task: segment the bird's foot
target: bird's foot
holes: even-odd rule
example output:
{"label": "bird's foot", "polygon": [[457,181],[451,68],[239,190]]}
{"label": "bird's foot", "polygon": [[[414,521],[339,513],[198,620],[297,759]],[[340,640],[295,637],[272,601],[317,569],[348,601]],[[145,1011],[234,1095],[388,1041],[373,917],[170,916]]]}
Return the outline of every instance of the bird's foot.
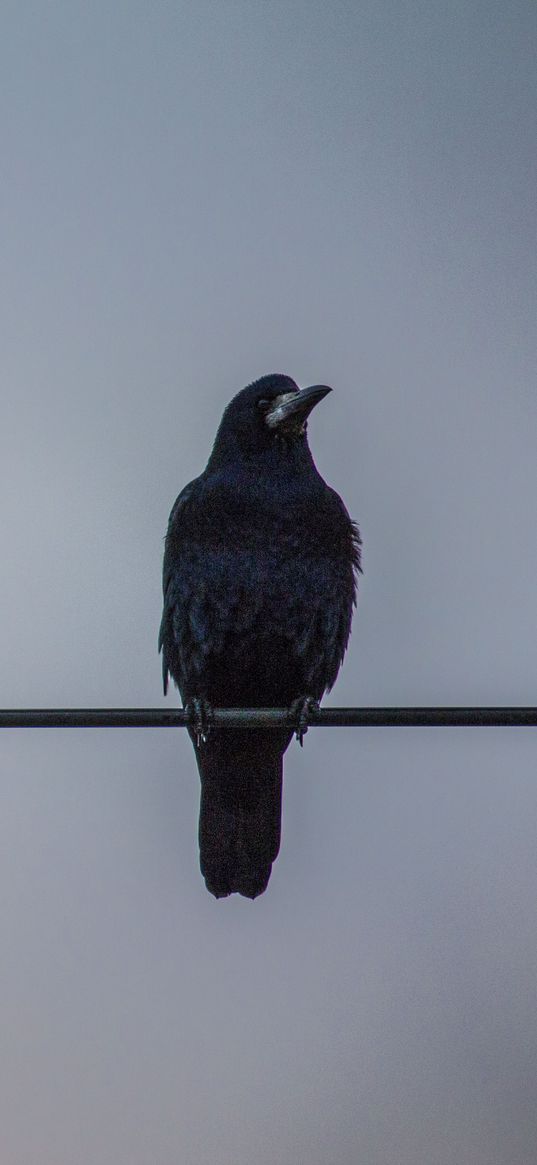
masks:
{"label": "bird's foot", "polygon": [[198,748],[207,742],[210,731],[210,722],[212,715],[212,709],[210,704],[204,698],[192,697],[185,703],[185,711],[189,728],[191,728],[195,735],[195,742]]}
{"label": "bird's foot", "polygon": [[319,701],[312,696],[306,695],[295,700],[291,705],[289,711],[289,719],[295,731],[295,736],[301,747],[303,747],[303,739],[308,730],[311,714],[319,712]]}

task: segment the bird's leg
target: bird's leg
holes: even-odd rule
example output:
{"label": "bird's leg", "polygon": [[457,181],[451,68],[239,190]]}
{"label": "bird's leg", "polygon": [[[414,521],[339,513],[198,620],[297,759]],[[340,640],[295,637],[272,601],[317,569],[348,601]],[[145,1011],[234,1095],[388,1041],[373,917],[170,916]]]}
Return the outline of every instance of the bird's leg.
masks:
{"label": "bird's leg", "polygon": [[308,730],[310,719],[310,715],[319,711],[319,701],[310,695],[305,695],[295,700],[291,705],[289,711],[289,719],[295,730],[296,739],[303,748],[303,739]]}
{"label": "bird's leg", "polygon": [[187,721],[189,726],[195,734],[197,748],[206,743],[210,732],[210,720],[212,716],[212,708],[208,701],[202,698],[196,697],[192,697],[186,701],[184,710],[187,716]]}

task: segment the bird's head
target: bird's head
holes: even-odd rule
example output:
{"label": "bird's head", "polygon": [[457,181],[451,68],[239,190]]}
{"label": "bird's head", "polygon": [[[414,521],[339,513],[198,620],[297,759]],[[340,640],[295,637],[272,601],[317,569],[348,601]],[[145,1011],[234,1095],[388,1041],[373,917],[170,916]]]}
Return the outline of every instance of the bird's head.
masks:
{"label": "bird's head", "polygon": [[250,456],[274,446],[289,447],[305,441],[308,417],[313,408],[332,390],[327,385],[315,385],[301,390],[290,377],[280,374],[271,374],[257,380],[237,394],[226,408],[216,438],[213,456],[232,448]]}

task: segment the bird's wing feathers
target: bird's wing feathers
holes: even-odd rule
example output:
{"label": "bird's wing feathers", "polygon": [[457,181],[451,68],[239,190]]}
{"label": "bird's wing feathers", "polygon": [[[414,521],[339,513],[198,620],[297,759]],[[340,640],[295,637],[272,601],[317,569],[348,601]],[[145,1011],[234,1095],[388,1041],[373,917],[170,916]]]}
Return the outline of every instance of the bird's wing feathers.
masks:
{"label": "bird's wing feathers", "polygon": [[358,566],[342,560],[321,563],[312,559],[309,564],[308,573],[309,602],[307,609],[300,605],[294,625],[298,631],[295,646],[298,656],[303,660],[303,669],[309,692],[318,695],[330,690],[334,683],[345,653],[350,633],[353,607],[356,600],[356,585],[355,574]]}
{"label": "bird's wing feathers", "polygon": [[201,674],[209,656],[223,655],[226,636],[231,631],[238,637],[254,625],[260,613],[261,590],[253,584],[256,565],[255,553],[245,545],[230,545],[225,541],[218,515],[212,515],[203,483],[197,478],[180,495],[171,512],[166,540],[163,570],[164,607],[159,637],[159,650],[163,650],[163,679],[165,693],[170,672],[182,688]]}
{"label": "bird's wing feathers", "polygon": [[189,508],[189,503],[196,492],[197,478],[185,487],[176,500],[170,514],[166,536],[163,566],[163,611],[158,640],[158,650],[162,652],[163,689],[166,695],[175,634],[174,627],[178,613],[183,609],[193,582],[196,586],[194,561],[188,545],[181,536],[184,517]]}

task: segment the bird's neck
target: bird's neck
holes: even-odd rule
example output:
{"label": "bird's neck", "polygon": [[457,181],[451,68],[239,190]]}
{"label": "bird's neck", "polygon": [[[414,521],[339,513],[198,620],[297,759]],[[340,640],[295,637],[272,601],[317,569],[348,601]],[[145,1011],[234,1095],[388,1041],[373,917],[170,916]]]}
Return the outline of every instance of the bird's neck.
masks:
{"label": "bird's neck", "polygon": [[285,448],[274,445],[252,456],[211,459],[207,468],[207,475],[211,490],[216,488],[220,495],[226,497],[226,508],[242,513],[269,513],[275,510],[282,514],[291,514],[296,506],[315,504],[316,499],[324,484],[316,468],[306,441]]}
{"label": "bird's neck", "polygon": [[296,476],[317,478],[318,474],[305,435],[300,438],[287,441],[280,439],[272,440],[265,448],[245,449],[240,447],[238,443],[231,441],[224,446],[214,448],[206,468],[207,473],[223,473],[227,478],[234,477],[243,480],[247,478],[286,479],[290,480]]}

